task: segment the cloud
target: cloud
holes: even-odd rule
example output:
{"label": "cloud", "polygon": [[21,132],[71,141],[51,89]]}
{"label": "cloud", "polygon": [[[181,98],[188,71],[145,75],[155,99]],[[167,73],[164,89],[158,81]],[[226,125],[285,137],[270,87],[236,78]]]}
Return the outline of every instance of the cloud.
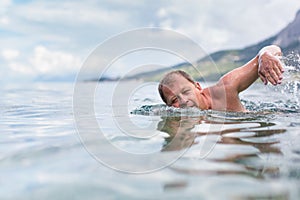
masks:
{"label": "cloud", "polygon": [[222,49],[235,48],[240,48],[260,41],[275,34],[287,25],[294,17],[296,12],[300,7],[300,1],[293,1],[288,3],[282,0],[276,0],[272,1],[266,0],[248,0],[242,1],[230,0],[226,1],[216,0],[191,1],[187,2],[175,0],[171,4],[167,4],[158,12],[158,16],[164,15],[159,24],[162,27],[171,25],[172,28],[186,34],[203,46],[210,52]]}
{"label": "cloud", "polygon": [[15,15],[23,18],[28,21],[35,22],[51,23],[55,23],[56,25],[63,24],[76,27],[81,26],[88,24],[92,24],[97,25],[101,24],[122,23],[122,21],[126,20],[127,13],[112,10],[104,9],[91,1],[84,2],[78,1],[36,1],[31,3],[18,6],[15,10]]}
{"label": "cloud", "polygon": [[51,51],[45,47],[43,46],[37,46],[34,50],[33,56],[29,59],[29,62],[34,70],[35,70],[36,74],[40,75],[55,76],[64,76],[68,74],[69,73],[73,73],[78,70],[81,64],[81,59],[80,59],[69,53],[68,53],[61,51]]}
{"label": "cloud", "polygon": [[20,54],[21,53],[17,50],[11,49],[6,49],[1,52],[2,57],[6,60],[12,60],[17,58]]}
{"label": "cloud", "polygon": [[[53,49],[63,49],[71,53],[80,54],[88,53],[97,45],[113,35],[128,29],[136,28],[135,22],[140,18],[133,16],[134,11],[120,7],[125,3],[119,2],[101,2],[92,0],[82,1],[60,1],[56,0],[50,1],[34,1],[36,0],[25,3],[17,3],[7,9],[8,16],[0,17],[0,23],[6,23],[4,32],[0,32],[0,40],[1,44],[7,44],[26,51],[31,50],[38,45],[44,45]],[[141,4],[137,4],[130,9],[133,9]],[[9,43],[5,41],[12,39]],[[3,35],[6,37],[1,37]]]}
{"label": "cloud", "polygon": [[100,28],[103,32],[108,29],[109,30],[115,26],[126,26],[130,20],[129,17],[131,13],[126,10],[118,9],[118,10],[106,8],[106,4],[100,5],[97,1],[89,0],[83,2],[81,1],[71,1],[67,0],[63,1],[54,0],[52,1],[32,1],[28,3],[15,5],[13,10],[10,11],[12,16],[14,16],[15,22],[21,26],[17,27],[10,27],[14,30],[27,33],[34,29],[41,33],[52,33],[51,29],[57,31],[57,34],[67,34],[72,35],[76,34],[77,38],[82,32],[93,31],[91,30],[98,32]]}
{"label": "cloud", "polygon": [[7,8],[12,4],[12,1],[10,0],[1,0],[0,3],[0,15],[6,12]]}
{"label": "cloud", "polygon": [[8,25],[10,22],[9,18],[4,16],[5,17],[0,17],[0,24],[4,25]]}
{"label": "cloud", "polygon": [[88,57],[89,53],[101,43],[111,37],[122,32],[138,28],[151,26],[171,29],[179,32],[187,36],[204,48],[208,53],[223,49],[236,48],[241,48],[260,41],[274,35],[292,21],[295,15],[296,11],[300,9],[300,1],[272,0],[246,0],[242,1],[236,0],[203,0],[199,1],[193,0],[188,1],[174,0],[170,2],[162,1],[157,2],[133,0],[129,3],[121,0],[92,0],[80,1],[66,0],[62,1],[56,0],[51,1],[41,0],[20,1],[4,0],[0,2],[0,51],[1,55],[0,66],[7,71],[11,70],[12,74],[16,72],[27,76],[54,75],[77,73],[81,60]]}
{"label": "cloud", "polygon": [[[7,18],[1,20],[4,22],[13,21],[15,25],[10,27],[10,30],[30,36],[31,33],[39,40],[59,42],[63,45],[72,42],[84,47],[89,48],[117,33],[139,27],[152,26],[157,26],[176,30],[187,35],[207,48],[208,52],[229,48],[240,48],[266,38],[277,32],[293,19],[295,13],[300,7],[300,2],[294,1],[287,3],[283,0],[246,0],[241,2],[236,0],[220,1],[222,0],[212,0],[190,1],[186,2],[179,0],[175,0],[171,3],[159,2],[154,3],[134,1],[130,4],[119,1],[101,1],[101,3],[93,0],[81,1],[54,1],[31,1],[25,4],[15,4],[14,9],[10,10],[10,14],[13,19]],[[78,49],[78,45],[72,49]]]}
{"label": "cloud", "polygon": [[0,25],[4,26],[9,24],[10,21],[7,15],[8,15],[7,11],[9,7],[12,3],[12,1],[10,0],[3,0],[1,1],[0,2]]}
{"label": "cloud", "polygon": [[8,49],[1,52],[3,57],[7,62],[3,65],[7,67],[2,67],[2,71],[1,75],[5,80],[10,79],[12,81],[16,81],[42,79],[51,79],[60,78],[66,77],[75,79],[76,72],[78,71],[80,67],[82,62],[81,58],[75,56],[67,52],[47,49],[45,46],[36,46],[33,52],[31,52],[29,57],[27,60],[21,57],[19,51],[17,50]]}

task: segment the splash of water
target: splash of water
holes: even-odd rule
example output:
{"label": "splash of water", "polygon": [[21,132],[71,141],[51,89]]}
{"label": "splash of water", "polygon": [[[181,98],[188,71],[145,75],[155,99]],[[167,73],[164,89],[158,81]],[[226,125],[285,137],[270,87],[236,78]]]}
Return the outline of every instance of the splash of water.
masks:
{"label": "splash of water", "polygon": [[287,96],[291,99],[295,100],[299,106],[300,98],[299,92],[300,88],[300,56],[298,53],[292,52],[283,57],[282,55],[281,59],[285,71],[283,74],[283,81],[281,85],[275,87],[275,91],[278,91]]}
{"label": "splash of water", "polygon": [[266,89],[266,92],[272,95],[271,101],[265,100],[256,101],[242,100],[243,103],[247,110],[253,111],[282,112],[287,113],[300,112],[300,96],[299,92],[300,88],[300,54],[292,52],[284,56],[280,57],[284,70],[282,83],[278,85],[274,86],[269,83]]}
{"label": "splash of water", "polygon": [[178,108],[167,106],[163,104],[160,104],[156,105],[144,105],[131,111],[131,114],[137,115],[141,115],[160,116],[198,116],[205,115],[206,111],[201,110],[195,107],[183,108]]}
{"label": "splash of water", "polygon": [[[227,120],[241,121],[245,120],[249,121],[268,118],[270,113],[268,112],[263,112],[267,110],[263,109],[259,109],[256,107],[252,109],[247,109],[250,111],[248,112],[231,112],[211,110],[199,110],[201,109],[195,107],[181,108],[170,107],[163,104],[158,104],[160,105],[144,105],[131,111],[131,114],[136,115],[152,116],[171,117],[181,117],[185,116],[192,117],[197,117],[201,116],[206,118],[206,120],[211,120],[224,122],[222,121]],[[249,101],[251,105],[256,105],[256,104]],[[256,112],[251,112],[254,111]]]}
{"label": "splash of water", "polygon": [[282,83],[278,85],[274,86],[269,83],[266,89],[267,93],[272,94],[272,99],[269,103],[266,99],[266,101],[261,101],[255,102],[247,100],[242,100],[243,103],[248,110],[253,111],[261,111],[282,112],[287,113],[300,112],[300,96],[299,92],[300,88],[300,54],[292,52],[284,56],[280,57],[284,70]]}
{"label": "splash of water", "polygon": [[243,99],[242,102],[246,109],[250,111],[257,112],[271,112],[292,113],[296,113],[300,112],[300,106],[296,101],[290,100],[277,100],[274,102],[257,102],[246,100]]}

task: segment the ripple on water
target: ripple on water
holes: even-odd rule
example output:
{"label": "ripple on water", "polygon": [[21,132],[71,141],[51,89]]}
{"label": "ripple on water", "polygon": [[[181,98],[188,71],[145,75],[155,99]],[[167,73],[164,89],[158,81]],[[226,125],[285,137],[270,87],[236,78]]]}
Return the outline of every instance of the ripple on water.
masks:
{"label": "ripple on water", "polygon": [[[106,121],[107,113],[98,117],[103,124],[103,132],[107,131],[112,134],[107,138],[127,150],[137,153],[141,147],[148,152],[159,151],[163,155],[185,150],[183,155],[171,165],[166,165],[164,169],[150,174],[142,174],[138,176],[118,173],[101,165],[86,152],[78,139],[74,130],[72,109],[65,99],[58,98],[59,93],[53,92],[42,101],[35,97],[33,102],[31,97],[27,97],[28,104],[21,101],[6,104],[0,112],[4,117],[0,119],[0,125],[2,132],[0,161],[2,174],[5,183],[0,190],[0,195],[6,194],[11,195],[17,199],[24,195],[26,200],[36,196],[46,199],[50,199],[49,194],[55,194],[50,197],[74,197],[74,195],[84,198],[88,196],[96,199],[100,196],[120,199],[134,197],[141,200],[146,196],[156,194],[158,198],[168,197],[181,199],[200,197],[204,199],[251,199],[268,198],[289,199],[291,191],[295,193],[299,190],[299,163],[300,153],[296,146],[282,144],[283,134],[288,135],[300,126],[292,111],[294,107],[285,101],[278,102],[274,105],[262,104],[257,106],[262,110],[246,113],[238,113],[207,111],[201,111],[195,108],[187,109],[176,109],[160,105],[148,106],[135,110],[131,113],[136,115],[135,120],[144,125],[148,121],[156,125],[145,131],[159,134],[148,141],[136,137],[113,135],[119,130]],[[130,163],[127,158],[105,152],[111,158],[129,165],[147,165],[155,162],[157,158],[144,162]],[[287,127],[277,119],[276,115],[286,116]],[[297,139],[297,133],[294,133],[294,144],[298,144]],[[157,115],[154,122],[150,115]],[[89,141],[94,144],[99,144],[94,141]],[[143,119],[138,117],[142,115]]]}
{"label": "ripple on water", "polygon": [[[187,110],[194,115],[181,115],[186,112],[179,109],[170,108],[161,118],[160,126],[158,126],[158,130],[169,134],[162,150],[163,152],[187,149],[186,153],[173,164],[170,168],[178,173],[198,175],[198,176],[215,175],[228,175],[249,176],[254,178],[263,179],[269,176],[273,177],[278,175],[278,163],[273,161],[270,157],[263,155],[275,155],[271,157],[277,160],[282,154],[279,148],[273,145],[280,142],[279,138],[275,135],[286,133],[285,129],[277,127],[275,123],[269,122],[270,116],[269,112],[256,112],[242,113],[210,111]],[[150,105],[147,112],[156,114]],[[185,164],[190,162],[192,164]]]}

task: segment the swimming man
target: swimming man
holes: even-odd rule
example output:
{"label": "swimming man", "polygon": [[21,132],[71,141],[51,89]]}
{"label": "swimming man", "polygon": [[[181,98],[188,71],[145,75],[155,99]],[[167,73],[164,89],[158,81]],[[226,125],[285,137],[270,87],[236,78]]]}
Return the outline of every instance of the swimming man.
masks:
{"label": "swimming man", "polygon": [[270,83],[274,85],[280,84],[282,79],[283,68],[278,56],[282,55],[281,49],[275,45],[263,47],[256,56],[246,64],[227,73],[214,85],[203,89],[200,84],[192,79],[192,77],[183,71],[178,70],[167,73],[160,82],[158,89],[162,100],[169,106],[185,108],[183,107],[197,107],[202,110],[207,110],[211,109],[213,110],[228,111],[243,112],[247,111],[242,104],[239,98],[239,93],[246,89],[260,77],[264,84]]}

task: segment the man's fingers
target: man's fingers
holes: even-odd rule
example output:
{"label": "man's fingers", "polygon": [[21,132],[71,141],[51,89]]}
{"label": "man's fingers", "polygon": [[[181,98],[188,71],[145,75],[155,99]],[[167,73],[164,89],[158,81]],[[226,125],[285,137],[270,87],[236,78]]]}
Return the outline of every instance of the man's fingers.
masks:
{"label": "man's fingers", "polygon": [[[276,84],[280,84],[283,78],[282,72],[283,74],[283,68],[281,63],[279,62],[281,61],[279,61],[275,63],[271,63],[274,67],[270,70],[269,74],[276,83]],[[274,86],[274,83],[273,84]]]}
{"label": "man's fingers", "polygon": [[273,85],[277,85],[277,81],[273,76],[269,75],[266,76],[266,77],[269,82]]}
{"label": "man's fingers", "polygon": [[280,79],[281,74],[280,72],[278,77],[278,73],[276,69],[272,70],[271,70],[266,77],[267,77],[270,82],[271,80],[271,82],[273,85],[278,83]]}
{"label": "man's fingers", "polygon": [[259,76],[262,82],[266,85],[267,85],[267,80],[263,74],[261,73],[259,73]]}
{"label": "man's fingers", "polygon": [[260,72],[259,75],[264,84],[267,85],[268,81],[269,82],[273,85],[277,85],[278,82],[279,84],[278,80],[279,82],[277,75],[276,76],[274,70],[273,72],[269,72],[265,73],[266,72]]}
{"label": "man's fingers", "polygon": [[265,79],[274,85],[281,83],[282,77],[281,66],[282,68],[281,64],[275,61],[271,62],[264,63],[262,64],[266,67],[260,71],[259,75],[264,77],[264,79]]}
{"label": "man's fingers", "polygon": [[282,74],[284,71],[283,64],[281,60],[280,61],[281,55],[280,57],[278,56],[276,57],[275,57],[277,61],[277,65],[279,69],[281,72]]}
{"label": "man's fingers", "polygon": [[278,77],[282,78],[282,74],[284,71],[283,66],[281,62],[277,57],[275,62],[277,63],[273,66],[275,66],[274,69]]}

